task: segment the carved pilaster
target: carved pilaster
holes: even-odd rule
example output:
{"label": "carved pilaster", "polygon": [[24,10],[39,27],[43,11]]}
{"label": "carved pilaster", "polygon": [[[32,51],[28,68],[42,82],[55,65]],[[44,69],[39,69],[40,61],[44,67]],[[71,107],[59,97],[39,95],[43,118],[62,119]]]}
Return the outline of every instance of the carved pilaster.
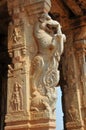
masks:
{"label": "carved pilaster", "polygon": [[60,57],[63,51],[64,47],[64,43],[66,39],[64,34],[62,34],[61,29],[60,23],[56,21],[51,18],[48,14],[49,11],[51,6],[51,2],[46,0],[16,0],[12,1],[8,0],[8,6],[9,14],[11,15],[12,19],[12,20],[9,25],[8,36],[9,34],[8,41],[8,50],[9,54],[12,59],[12,64],[8,65],[8,91],[7,106],[6,125],[5,130],[31,130],[31,129],[35,130],[37,129],[46,130],[50,129],[51,130],[55,129],[56,125],[55,124],[55,105],[57,96],[55,88],[59,81],[59,74],[58,67],[60,59]]}
{"label": "carved pilaster", "polygon": [[[28,52],[29,54],[27,47],[29,43],[28,39],[27,30],[29,33],[28,24],[27,26],[26,21],[27,23],[26,16],[22,14],[24,14],[24,10],[20,7],[19,1],[8,1],[8,6],[9,14],[10,14],[12,19],[9,24],[8,31],[8,51],[10,58],[11,56],[12,62],[12,63],[8,65],[8,75],[7,100],[7,112],[5,120],[6,124],[6,125],[5,129],[8,130],[12,129],[12,130],[24,128],[26,127],[26,120],[29,120],[29,114],[28,109],[29,111],[30,94],[29,71],[30,62]],[[25,126],[24,124],[25,121]],[[23,19],[24,17],[24,21]]]}

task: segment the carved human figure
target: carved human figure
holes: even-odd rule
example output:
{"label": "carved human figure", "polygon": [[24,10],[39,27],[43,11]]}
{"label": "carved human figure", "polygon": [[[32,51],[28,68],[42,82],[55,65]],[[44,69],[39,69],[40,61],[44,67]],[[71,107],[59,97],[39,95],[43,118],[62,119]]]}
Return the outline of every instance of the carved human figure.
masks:
{"label": "carved human figure", "polygon": [[[40,94],[45,96],[48,97],[50,103],[49,104],[52,108],[51,107],[52,111],[55,110],[55,106],[53,102],[57,101],[56,100],[57,95],[55,91],[55,88],[59,81],[59,74],[58,67],[60,59],[60,57],[63,51],[64,47],[64,43],[66,39],[65,35],[61,33],[61,27],[59,23],[59,22],[56,21],[51,19],[51,17],[47,14],[42,14],[38,20],[38,21],[34,26],[34,38],[35,38],[38,49],[38,51],[32,62],[31,68],[32,66],[32,71],[31,75],[32,79],[31,84],[32,82],[32,86],[33,92],[35,89],[39,91],[40,93]],[[53,94],[55,96],[52,96],[52,92]],[[44,91],[40,91],[40,90],[44,89],[42,90]],[[41,85],[41,89],[40,87]]]}
{"label": "carved human figure", "polygon": [[69,116],[71,121],[78,121],[79,120],[78,113],[77,109],[72,105],[71,105],[68,111]]}
{"label": "carved human figure", "polygon": [[15,82],[13,91],[11,99],[11,106],[14,111],[18,111],[22,110],[22,90],[21,92],[22,86],[21,85],[16,82]]}

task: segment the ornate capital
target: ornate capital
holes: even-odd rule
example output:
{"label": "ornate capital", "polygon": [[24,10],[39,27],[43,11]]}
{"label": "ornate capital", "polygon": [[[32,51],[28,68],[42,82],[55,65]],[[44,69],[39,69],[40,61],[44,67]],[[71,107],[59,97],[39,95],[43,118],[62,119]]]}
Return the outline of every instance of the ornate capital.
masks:
{"label": "ornate capital", "polygon": [[19,13],[22,13],[18,11],[22,8],[25,8],[28,14],[28,15],[32,15],[45,12],[49,12],[51,7],[51,1],[49,0],[17,0],[11,1],[13,0],[8,0],[8,8],[9,12],[11,15]]}

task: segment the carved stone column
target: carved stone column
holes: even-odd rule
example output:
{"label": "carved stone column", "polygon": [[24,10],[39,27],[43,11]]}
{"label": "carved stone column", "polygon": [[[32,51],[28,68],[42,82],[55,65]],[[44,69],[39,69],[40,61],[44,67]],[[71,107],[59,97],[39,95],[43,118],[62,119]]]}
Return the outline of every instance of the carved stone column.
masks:
{"label": "carved stone column", "polygon": [[52,18],[47,14],[50,10],[51,4],[50,0],[8,0],[8,7],[9,15],[10,13],[12,19],[10,23],[9,22],[8,35],[8,50],[9,54],[12,59],[12,64],[8,65],[8,83],[7,104],[7,110],[6,121],[5,119],[6,125],[5,130],[38,130],[54,130],[56,126],[55,121],[55,108],[56,98],[57,96],[55,88],[59,81],[59,73],[58,68],[60,57],[63,51],[65,39],[65,35],[61,33],[61,28],[60,24],[56,21],[52,20]]}
{"label": "carved stone column", "polygon": [[[86,128],[85,124],[86,124],[85,120],[86,110],[86,30],[86,25],[84,25],[84,20],[79,19],[75,21],[72,23],[69,30],[70,30],[70,33],[66,31],[67,39],[67,43],[65,44],[65,48],[64,55],[62,59],[62,71],[63,77],[62,82],[63,98],[63,109],[64,113],[65,129],[70,130],[85,130]],[[83,24],[82,22],[78,23],[80,22],[78,21],[83,21]]]}
{"label": "carved stone column", "polygon": [[[79,76],[79,81],[78,79],[79,84],[80,98],[80,103],[81,101],[80,106],[81,114],[84,126],[84,130],[86,129],[86,115],[85,117],[86,113],[86,25],[82,26],[80,26],[80,28],[75,30],[74,32],[75,36],[74,43],[75,47],[75,51],[76,59],[78,65],[77,68]],[[80,30],[80,33],[77,32]]]}

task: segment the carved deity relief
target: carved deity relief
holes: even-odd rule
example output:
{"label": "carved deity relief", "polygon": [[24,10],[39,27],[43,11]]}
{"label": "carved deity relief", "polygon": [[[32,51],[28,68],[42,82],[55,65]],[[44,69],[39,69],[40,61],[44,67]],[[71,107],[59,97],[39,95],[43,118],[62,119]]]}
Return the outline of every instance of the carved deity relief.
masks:
{"label": "carved deity relief", "polygon": [[60,59],[60,57],[63,51],[64,47],[64,43],[66,39],[65,35],[63,33],[62,35],[61,26],[58,21],[52,20],[52,18],[47,14],[42,14],[38,20],[38,21],[34,26],[34,37],[36,41],[36,44],[38,48],[38,51],[36,55],[33,59],[31,66],[31,82],[32,94],[31,107],[31,111],[39,111],[46,110],[53,113],[55,109],[55,105],[57,96],[55,88],[57,85],[59,81],[59,74],[58,67]]}
{"label": "carved deity relief", "polygon": [[14,112],[21,111],[23,107],[22,104],[23,106],[22,102],[23,98],[22,100],[23,96],[22,98],[23,94],[22,96],[22,86],[17,82],[15,82],[13,89],[12,95],[10,100],[10,104],[12,109]]}

